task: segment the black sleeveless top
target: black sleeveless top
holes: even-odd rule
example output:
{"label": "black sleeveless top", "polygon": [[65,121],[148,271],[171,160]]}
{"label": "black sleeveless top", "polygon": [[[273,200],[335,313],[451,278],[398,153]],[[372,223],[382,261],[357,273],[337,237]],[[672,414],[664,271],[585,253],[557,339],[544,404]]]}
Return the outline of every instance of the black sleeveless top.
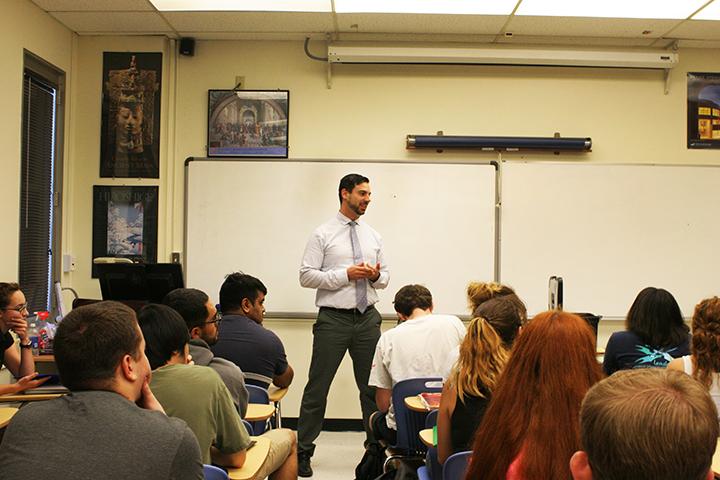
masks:
{"label": "black sleeveless top", "polygon": [[451,440],[453,453],[463,451],[472,450],[472,443],[474,439],[474,434],[483,417],[490,400],[490,394],[482,389],[487,398],[465,395],[464,398],[465,404],[457,396],[456,405],[451,417]]}

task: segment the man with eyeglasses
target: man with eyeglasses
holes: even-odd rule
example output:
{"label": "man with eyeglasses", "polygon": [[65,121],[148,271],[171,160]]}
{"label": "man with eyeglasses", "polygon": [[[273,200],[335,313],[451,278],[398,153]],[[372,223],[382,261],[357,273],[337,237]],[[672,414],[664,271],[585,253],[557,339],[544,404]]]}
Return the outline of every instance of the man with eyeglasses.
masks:
{"label": "man with eyeglasses", "polygon": [[223,358],[215,357],[209,347],[218,341],[218,329],[221,317],[215,306],[206,293],[200,290],[191,288],[180,288],[172,291],[164,297],[163,304],[172,308],[182,316],[190,333],[189,352],[196,365],[207,366],[216,371],[228,389],[235,404],[242,418],[246,415],[249,397],[243,372],[236,364]]}
{"label": "man with eyeglasses", "polygon": [[[28,313],[26,300],[17,283],[7,283],[1,282],[0,290],[0,368],[4,365],[18,379],[17,383],[6,385],[0,385],[0,395],[17,393],[37,387],[48,379],[35,380],[36,375],[31,346],[27,331],[28,326],[26,320]],[[15,333],[20,340],[20,352],[15,346],[15,340],[10,331]]]}

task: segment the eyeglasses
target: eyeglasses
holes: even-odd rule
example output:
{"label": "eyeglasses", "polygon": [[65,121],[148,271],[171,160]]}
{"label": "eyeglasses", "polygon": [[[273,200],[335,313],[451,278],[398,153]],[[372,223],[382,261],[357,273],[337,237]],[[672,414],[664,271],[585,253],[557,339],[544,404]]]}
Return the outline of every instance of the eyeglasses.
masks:
{"label": "eyeglasses", "polygon": [[222,314],[218,311],[216,311],[215,315],[209,320],[203,323],[206,324],[219,324],[222,320]]}
{"label": "eyeglasses", "polygon": [[11,307],[5,308],[2,310],[11,311],[18,311],[16,312],[20,313],[23,311],[27,311],[28,309],[28,304],[27,303],[23,304],[22,304],[15,307]]}

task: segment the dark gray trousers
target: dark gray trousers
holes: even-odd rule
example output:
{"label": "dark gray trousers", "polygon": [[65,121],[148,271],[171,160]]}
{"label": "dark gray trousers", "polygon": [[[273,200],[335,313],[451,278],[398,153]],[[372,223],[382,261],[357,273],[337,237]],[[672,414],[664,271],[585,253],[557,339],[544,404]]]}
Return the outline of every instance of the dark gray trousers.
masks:
{"label": "dark gray trousers", "polygon": [[362,314],[356,312],[342,312],[321,308],[313,328],[313,351],[308,380],[303,393],[298,423],[298,451],[313,454],[315,447],[314,441],[321,432],[325,413],[329,388],[346,351],[349,351],[353,364],[354,377],[358,388],[364,426],[367,438],[371,438],[368,429],[368,417],[377,409],[374,396],[375,389],[367,385],[375,348],[380,335],[381,316],[375,308],[370,308]]}

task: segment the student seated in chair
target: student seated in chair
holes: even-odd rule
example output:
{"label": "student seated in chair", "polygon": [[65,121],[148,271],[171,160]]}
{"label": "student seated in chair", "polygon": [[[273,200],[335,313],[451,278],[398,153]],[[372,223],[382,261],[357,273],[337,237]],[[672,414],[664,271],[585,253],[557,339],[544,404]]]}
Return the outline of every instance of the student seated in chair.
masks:
{"label": "student seated in chair", "polygon": [[265,285],[257,278],[240,272],[235,272],[227,276],[221,287],[219,296],[223,319],[220,329],[218,342],[211,348],[216,356],[230,360],[241,368],[245,375],[246,383],[267,389],[271,383],[281,388],[289,387],[295,374],[287,360],[283,343],[275,333],[263,326],[265,310],[264,303],[267,292]]}
{"label": "student seated in chair", "polygon": [[581,450],[574,454],[569,463],[574,480],[700,480],[713,478],[711,465],[719,434],[716,407],[707,390],[701,384],[684,373],[671,370],[643,369],[619,372],[600,382],[589,390],[582,404],[580,415]]}
{"label": "student seated in chair", "polygon": [[[185,420],[197,437],[204,463],[238,468],[243,466],[250,443],[250,438],[233,403],[230,393],[217,373],[211,368],[191,364],[188,345],[190,337],[186,324],[176,311],[164,305],[151,305],[142,308],[138,315],[140,326],[146,339],[146,352],[153,370],[151,387],[168,414]],[[295,479],[297,475],[297,458],[295,433],[287,429],[277,429],[266,432],[263,436],[271,441],[270,451],[256,478],[270,478],[280,480]]]}
{"label": "student seated in chair", "polygon": [[[0,369],[3,365],[19,380],[15,383],[7,385],[0,385],[0,395],[19,393],[29,389],[36,388],[48,379],[34,379],[37,375],[32,354],[31,345],[27,330],[28,305],[24,295],[17,283],[2,283],[0,285]],[[19,349],[17,348],[11,332],[15,333],[20,340]]]}
{"label": "student seated in chair", "polygon": [[439,377],[448,354],[461,343],[466,333],[465,327],[457,316],[433,314],[432,296],[429,290],[421,285],[406,285],[397,292],[394,299],[394,306],[400,322],[396,327],[382,334],[377,344],[369,378],[369,385],[376,387],[376,401],[378,409],[370,418],[370,426],[375,439],[392,444],[396,444],[397,430],[391,398],[393,386],[402,380],[425,377]]}
{"label": "student seated in chair", "polygon": [[7,428],[0,449],[0,477],[4,480],[56,479],[61,480],[98,478],[124,480],[171,479],[203,480],[203,474],[200,450],[195,436],[184,421],[166,416],[150,388],[151,369],[145,353],[145,342],[134,312],[128,307],[116,302],[101,302],[72,310],[61,323],[54,339],[54,354],[61,381],[72,393],[56,399],[32,403],[20,409]]}
{"label": "student seated in chair", "polygon": [[163,299],[163,303],[177,311],[184,319],[190,334],[189,351],[195,364],[210,367],[218,373],[228,389],[237,408],[243,418],[245,417],[249,400],[249,394],[245,385],[243,373],[237,365],[223,358],[215,357],[210,349],[218,340],[219,325],[222,319],[215,306],[210,300],[207,294],[199,290],[190,288],[178,288],[167,294]]}

